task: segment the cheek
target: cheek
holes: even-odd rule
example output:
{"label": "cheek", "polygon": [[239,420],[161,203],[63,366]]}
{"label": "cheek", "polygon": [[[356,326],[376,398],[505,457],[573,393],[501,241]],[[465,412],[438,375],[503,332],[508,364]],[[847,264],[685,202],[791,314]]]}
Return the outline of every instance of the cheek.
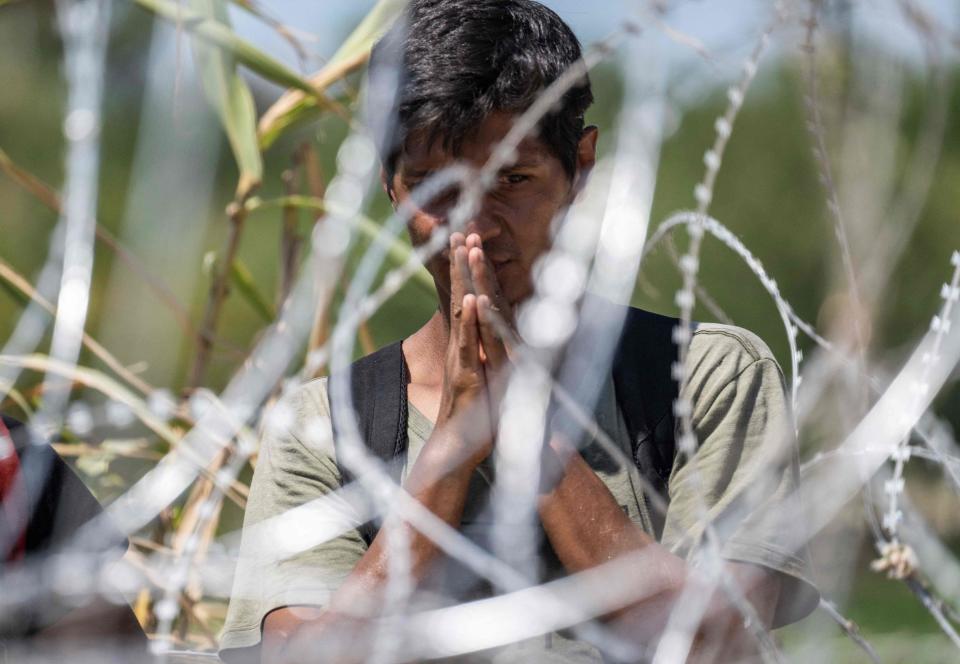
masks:
{"label": "cheek", "polygon": [[560,207],[553,197],[545,195],[539,195],[530,197],[515,206],[511,213],[513,234],[525,255],[536,254],[546,249],[550,242],[552,222]]}
{"label": "cheek", "polygon": [[[408,221],[407,228],[413,247],[420,247],[427,243],[436,229],[443,224],[440,218],[419,211]],[[425,263],[428,272],[437,280],[441,291],[449,291],[449,262],[438,252],[429,257]]]}
{"label": "cheek", "polygon": [[407,226],[411,241],[414,246],[419,246],[427,242],[436,228],[441,225],[440,220],[436,217],[422,212],[418,212],[409,220]]}

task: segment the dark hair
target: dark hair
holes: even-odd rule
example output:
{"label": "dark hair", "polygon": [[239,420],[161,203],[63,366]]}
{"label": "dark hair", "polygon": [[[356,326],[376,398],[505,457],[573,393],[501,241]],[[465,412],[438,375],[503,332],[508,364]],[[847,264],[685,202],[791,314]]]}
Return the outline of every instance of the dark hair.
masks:
{"label": "dark hair", "polygon": [[[532,0],[412,0],[402,18],[373,48],[370,66],[371,111],[375,114],[387,112],[387,117],[371,117],[385,170],[392,179],[398,156],[413,131],[422,132],[427,141],[442,140],[445,148],[456,151],[461,141],[493,111],[524,112],[541,92],[581,58],[581,46],[570,28],[551,10]],[[593,101],[589,78],[585,75],[538,124],[539,137],[556,156],[571,177],[575,174],[577,147],[584,128],[584,113]],[[385,99],[383,88],[396,89]]]}

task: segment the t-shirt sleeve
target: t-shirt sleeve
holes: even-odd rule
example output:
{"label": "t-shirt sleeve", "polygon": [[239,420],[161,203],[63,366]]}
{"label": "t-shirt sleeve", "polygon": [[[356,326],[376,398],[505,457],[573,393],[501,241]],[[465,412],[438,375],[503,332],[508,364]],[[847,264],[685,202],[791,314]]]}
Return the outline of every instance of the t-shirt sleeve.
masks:
{"label": "t-shirt sleeve", "polygon": [[336,465],[324,378],[306,384],[275,406],[264,418],[266,422],[246,510],[239,554],[228,612],[221,640],[221,657],[226,661],[259,661],[258,657],[250,658],[258,650],[263,619],[273,609],[290,606],[324,606],[364,553],[367,547],[356,528],[360,520],[349,487],[343,489],[341,473]]}
{"label": "t-shirt sleeve", "polygon": [[689,377],[682,395],[692,403],[692,423],[698,446],[692,460],[678,455],[669,482],[670,499],[661,543],[691,561],[698,549],[706,520],[712,523],[721,544],[721,554],[726,560],[751,563],[782,573],[782,585],[774,619],[774,627],[800,619],[815,607],[820,596],[810,579],[809,555],[805,546],[795,550],[787,543],[792,525],[781,517],[800,513],[793,502],[799,500],[798,452],[781,369],[762,340],[737,327],[713,325],[700,327],[693,336],[686,364]]}

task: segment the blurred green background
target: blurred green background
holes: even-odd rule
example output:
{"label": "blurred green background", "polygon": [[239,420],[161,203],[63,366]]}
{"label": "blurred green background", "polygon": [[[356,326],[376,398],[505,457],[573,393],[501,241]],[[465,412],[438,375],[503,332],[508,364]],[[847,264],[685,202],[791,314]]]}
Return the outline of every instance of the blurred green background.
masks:
{"label": "blurred green background", "polygon": [[[804,61],[794,43],[765,62],[738,118],[716,186],[711,214],[729,227],[761,261],[799,315],[829,334],[830,302],[842,295],[837,246],[806,127]],[[169,220],[165,208],[135,210],[140,243],[157,243],[148,267],[167,279],[196,322],[200,319],[210,283],[201,263],[205,253],[222,251],[227,228],[226,206],[232,198],[237,172],[228,145],[207,135],[220,130],[203,105],[195,81],[186,76],[165,107],[149,109],[144,96],[154,19],[143,10],[119,4],[114,9],[107,69],[98,222],[122,239],[130,232],[132,176],[160,178],[170,164],[134,166],[143,119],[149,110],[173,117],[180,145],[206,141],[215,153],[206,156],[214,169],[210,189],[191,218]],[[940,306],[940,285],[950,277],[950,256],[960,245],[960,69],[948,58],[946,127],[929,192],[906,250],[890,267],[892,277],[877,298],[869,329],[871,365],[895,371]],[[22,167],[59,189],[63,179],[65,86],[61,72],[62,48],[50,2],[15,2],[0,7],[0,147]],[[169,310],[101,245],[97,251],[88,330],[125,363],[177,393],[183,386],[195,348],[183,340]],[[849,601],[841,607],[892,662],[957,660],[928,614],[902,585],[867,571],[874,551],[864,540]],[[673,211],[693,207],[693,186],[703,176],[703,154],[714,138],[713,122],[726,106],[725,87],[719,83],[675,104],[671,131],[662,148],[651,222],[653,228]],[[709,237],[702,253],[701,281],[734,322],[763,336],[785,367],[789,366],[785,335],[772,302],[739,258]],[[56,215],[0,174],[0,257],[27,279],[34,281],[48,253]],[[265,154],[263,199],[283,194],[280,173],[290,165],[291,154],[304,140],[316,145],[326,177],[336,172],[335,153],[348,128],[342,119],[330,115],[283,138]],[[215,352],[206,385],[221,389],[265,326],[248,300],[234,292],[227,299],[217,333],[226,341]],[[922,133],[932,97],[926,71],[901,63],[900,115],[895,124],[894,191],[909,177],[907,157]],[[281,218],[277,210],[254,214],[246,223],[239,252],[261,292],[272,299],[277,289]],[[432,313],[435,303],[421,287],[407,286],[374,316],[369,327],[377,347],[410,333]],[[622,71],[607,63],[592,75],[597,102],[587,119],[602,129],[601,151],[611,150],[623,93]],[[648,259],[634,303],[662,313],[676,314],[673,297],[680,280],[663,250]],[[960,526],[954,494],[927,486],[915,495],[908,480],[908,491],[955,552],[960,552]],[[836,39],[819,63],[827,108],[848,93],[851,68],[842,39]],[[23,308],[23,300],[8,288],[0,294],[0,341],[8,338]],[[955,379],[936,399],[935,411],[955,427],[960,426],[960,390]],[[819,657],[805,636],[822,614],[782,633],[801,659]],[[133,290],[136,307],[119,310],[108,302],[111,276]],[[854,261],[869,259],[878,230],[854,233]],[[265,110],[277,95],[271,86],[254,85],[259,112]],[[918,484],[940,486],[938,471],[923,467],[910,476]],[[838,637],[827,659],[862,659]],[[382,193],[371,202],[370,217],[383,220],[389,207]],[[221,525],[225,531],[239,527],[240,510],[227,508]],[[838,519],[838,528],[859,527],[857,505]],[[360,16],[341,11],[339,32],[345,36]],[[88,478],[102,499],[110,500],[123,486],[103,486]],[[181,237],[166,228],[175,221],[198,246],[185,246]],[[355,75],[339,90],[345,101],[360,82]],[[39,379],[28,373],[19,384],[27,390]],[[814,345],[801,334],[801,346],[809,357]],[[878,229],[889,223],[882,213],[871,221]],[[84,354],[82,363],[103,368],[97,359]],[[696,318],[710,321],[711,312],[698,308]],[[313,219],[302,213],[299,227],[307,229]],[[830,153],[841,148],[828,133]],[[831,560],[814,559],[818,567],[829,568]],[[180,58],[191,58],[185,38]],[[882,212],[891,201],[873,201]],[[133,464],[126,472],[137,474],[144,469]],[[178,67],[175,57],[162,66]]]}

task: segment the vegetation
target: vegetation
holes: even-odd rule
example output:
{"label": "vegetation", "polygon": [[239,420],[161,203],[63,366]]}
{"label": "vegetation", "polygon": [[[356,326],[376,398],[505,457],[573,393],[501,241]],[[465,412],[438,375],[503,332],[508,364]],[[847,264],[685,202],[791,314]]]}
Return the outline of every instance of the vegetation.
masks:
{"label": "vegetation", "polygon": [[[309,252],[311,234],[330,212],[324,195],[337,167],[338,149],[357,123],[363,67],[371,42],[405,5],[401,0],[380,0],[318,73],[305,77],[239,38],[231,29],[224,0],[139,0],[114,9],[105,77],[96,250],[85,343],[76,367],[61,370],[72,380],[71,403],[57,446],[104,503],[117,499],[178,445],[199,417],[207,394],[221,393],[283,309]],[[891,212],[913,184],[935,106],[945,105],[942,133],[915,229],[901,253],[890,253],[889,275],[868,297],[867,313],[855,314],[821,181],[824,166],[810,150],[808,56],[789,48],[762,66],[736,121],[714,188],[710,214],[734,232],[766,268],[797,315],[840,346],[850,339],[843,325],[862,320],[867,362],[884,383],[907,357],[941,305],[941,284],[950,278],[950,255],[960,247],[956,192],[960,174],[960,75],[955,57],[941,60],[938,79],[930,68],[905,67],[897,108],[889,110],[893,134],[889,187],[867,187],[871,208],[850,216],[854,266],[868,268],[879,241],[904,220]],[[53,246],[64,178],[64,110],[68,91],[60,70],[64,51],[50,3],[0,3],[0,238],[0,339],[8,340],[31,300],[54,309],[38,290],[39,272]],[[151,633],[161,627],[154,608],[165,596],[160,571],[172,560],[215,558],[224,545],[217,538],[238,530],[256,453],[247,461],[234,450],[209,460],[195,482],[135,535],[132,558],[148,581],[134,598],[138,617]],[[676,124],[662,145],[650,232],[672,212],[694,206],[693,189],[704,173],[703,156],[729,99],[720,85],[690,100],[673,100],[667,118]],[[938,631],[936,623],[903,585],[868,570],[875,553],[864,536],[849,599],[839,607],[885,655],[904,656],[902,641]],[[727,318],[763,336],[785,367],[791,366],[787,340],[773,301],[740,257],[707,236],[700,254],[699,280]],[[191,142],[209,146],[210,186],[187,207],[168,201],[175,211],[194,211],[190,219],[169,219],[166,204],[139,210],[138,185],[175,195],[177,161],[152,164],[137,152],[149,139],[151,114],[164,117],[171,135],[158,137],[185,151]],[[848,83],[859,74],[845,42],[825,29],[815,61],[822,83],[827,149],[838,170],[852,139],[836,132],[851,95],[876,100]],[[360,328],[358,351],[364,353],[411,332],[436,307],[430,280],[419,271]],[[327,338],[353,270],[390,211],[384,195],[373,192],[331,302],[314,312],[311,333],[286,375],[290,377]],[[191,648],[214,648],[226,601],[194,575],[183,590],[172,625],[173,642]],[[960,523],[950,508],[956,500],[937,465],[921,462],[907,468],[907,496],[933,524],[953,555],[960,555]],[[633,302],[672,315],[682,278],[665,247],[646,258]],[[588,120],[602,128],[601,150],[611,152],[625,92],[623,71],[613,59],[592,72],[598,102]],[[28,418],[44,398],[43,373],[58,368],[43,355],[30,355],[2,403],[2,410]],[[800,431],[803,460],[840,442],[859,418],[822,404],[818,422]],[[829,568],[831,532],[865,526],[857,504],[842,512],[814,545],[814,562]],[[955,429],[960,426],[960,390],[954,372],[930,410]],[[178,71],[172,97],[149,99],[143,94],[151,66]],[[154,61],[146,47],[159,21],[177,32],[176,51]],[[789,649],[805,653],[813,627],[803,623],[783,635]],[[404,237],[390,247],[389,266],[407,261],[411,249]],[[717,312],[698,301],[694,319],[715,320]],[[236,476],[224,485],[214,478],[233,464]],[[813,355],[817,343],[801,334],[800,350]],[[252,441],[264,410],[258,410],[245,435]],[[842,204],[860,200],[850,180]],[[929,638],[936,652],[947,652],[944,637]],[[236,0],[235,5],[261,15],[260,5]],[[685,234],[677,232],[675,250],[687,251]],[[266,81],[288,90],[278,100]],[[51,325],[35,347],[48,348]],[[10,357],[0,357],[0,368],[18,366]],[[294,42],[297,31],[274,25]],[[839,644],[834,655],[857,658]]]}

